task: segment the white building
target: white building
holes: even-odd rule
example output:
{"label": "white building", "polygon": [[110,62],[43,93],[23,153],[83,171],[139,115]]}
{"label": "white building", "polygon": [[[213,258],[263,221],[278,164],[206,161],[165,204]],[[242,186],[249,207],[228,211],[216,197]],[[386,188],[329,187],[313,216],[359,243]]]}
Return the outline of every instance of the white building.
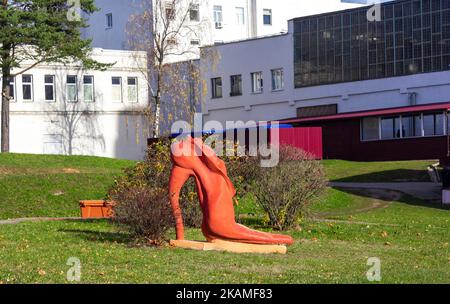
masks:
{"label": "white building", "polygon": [[[179,38],[176,42],[182,50],[189,46],[193,49],[193,54],[186,54],[170,61],[181,61],[199,57],[199,47],[216,43],[221,43],[287,32],[289,19],[296,17],[360,6],[356,4],[343,3],[339,0],[280,0],[179,0],[179,5],[189,10],[189,17],[186,23],[194,32]],[[88,17],[90,26],[82,32],[85,38],[91,38],[94,47],[109,49],[130,49],[130,33],[126,30],[133,15],[139,14],[155,1],[147,0],[96,0],[95,4],[100,10]],[[170,10],[170,1],[159,0]],[[186,11],[180,8],[181,13]]]}
{"label": "white building", "polygon": [[84,70],[76,65],[65,66],[58,64],[39,65],[16,77],[10,88],[13,98],[10,108],[10,151],[16,153],[86,155],[131,159],[142,159],[145,154],[148,135],[147,119],[142,111],[148,106],[147,82],[141,71],[141,67],[146,65],[146,54],[125,51],[94,49],[92,55],[93,59],[105,63],[116,63],[106,71],[96,71]]}
{"label": "white building", "polygon": [[[399,61],[396,73],[388,69],[395,64],[390,62],[382,63],[372,63],[358,54],[343,54],[344,59],[348,57],[349,63],[333,61],[329,66],[325,63],[312,74],[303,74],[313,64],[311,59],[301,61],[300,46],[296,47],[295,36],[298,36],[298,45],[303,34],[299,33],[301,20],[324,20],[334,14],[326,14],[289,20],[289,30],[287,34],[216,45],[204,48],[205,53],[215,53],[220,60],[213,62],[206,56],[201,58],[202,79],[206,88],[202,100],[204,120],[216,120],[222,122],[229,120],[279,120],[301,116],[302,109],[315,110],[311,107],[332,105],[340,113],[407,106],[449,101],[450,92],[450,10],[444,7],[443,14],[448,14],[439,33],[442,52],[435,56],[422,53],[416,57],[414,50],[405,44],[404,60]],[[362,80],[353,81],[350,68],[353,57],[358,58],[358,67],[369,69]],[[339,78],[321,83],[320,77],[330,78],[326,71],[339,66],[344,72],[339,71]],[[317,33],[325,36],[323,44],[333,39],[333,35],[324,30]],[[380,48],[386,57],[396,51],[394,47]],[[383,76],[371,75],[377,72],[377,65],[387,73]],[[364,34],[365,43],[376,41]],[[402,70],[416,67],[412,71],[403,73],[398,70],[400,66]],[[343,11],[342,15],[351,15],[354,10]],[[347,68],[349,72],[348,81],[344,79]],[[424,48],[431,44],[423,40]],[[411,58],[406,58],[407,54],[411,49]],[[298,24],[299,30],[294,30],[294,24]],[[306,78],[310,82],[301,84]],[[316,54],[321,55],[319,46]],[[420,66],[417,72],[417,61]],[[316,110],[326,110],[324,107]]]}

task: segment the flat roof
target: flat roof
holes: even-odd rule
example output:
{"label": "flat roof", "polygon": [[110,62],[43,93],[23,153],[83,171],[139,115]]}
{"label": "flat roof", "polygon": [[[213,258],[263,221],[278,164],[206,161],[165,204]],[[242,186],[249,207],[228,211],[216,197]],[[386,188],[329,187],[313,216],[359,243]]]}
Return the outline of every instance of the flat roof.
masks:
{"label": "flat roof", "polygon": [[376,116],[380,116],[398,114],[405,114],[409,113],[429,111],[444,110],[450,110],[450,102],[445,102],[443,103],[437,103],[421,105],[399,107],[393,108],[378,109],[374,110],[343,113],[332,115],[323,116],[306,118],[295,118],[283,120],[280,120],[281,123],[294,123],[309,122],[329,120],[336,120],[356,118]]}

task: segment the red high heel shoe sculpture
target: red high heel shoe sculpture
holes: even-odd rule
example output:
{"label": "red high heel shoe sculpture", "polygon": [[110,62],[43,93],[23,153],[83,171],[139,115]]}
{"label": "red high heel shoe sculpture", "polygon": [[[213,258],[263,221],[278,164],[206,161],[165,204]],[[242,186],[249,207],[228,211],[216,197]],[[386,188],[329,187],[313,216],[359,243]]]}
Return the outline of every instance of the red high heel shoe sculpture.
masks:
{"label": "red high heel shoe sculpture", "polygon": [[185,140],[172,143],[171,156],[173,165],[169,185],[169,195],[176,223],[176,235],[178,241],[184,240],[184,229],[182,215],[179,205],[179,197],[180,191],[185,182],[192,176],[195,178],[199,200],[203,214],[202,233],[209,242],[215,242],[226,241],[243,243],[272,245],[277,244],[293,244],[293,239],[289,236],[262,232],[250,229],[235,222],[233,199],[236,193],[231,181],[228,176],[224,162],[216,155],[212,149],[203,143],[201,139],[188,136]]}

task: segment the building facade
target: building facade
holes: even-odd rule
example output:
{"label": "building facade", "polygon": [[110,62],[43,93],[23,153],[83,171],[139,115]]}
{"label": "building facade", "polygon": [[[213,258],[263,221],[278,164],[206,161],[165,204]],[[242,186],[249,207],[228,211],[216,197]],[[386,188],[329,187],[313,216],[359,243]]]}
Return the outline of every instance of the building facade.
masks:
{"label": "building facade", "polygon": [[[145,11],[156,11],[155,4],[164,6],[160,11],[170,12],[174,10],[183,14],[188,11],[185,24],[189,31],[176,40],[180,50],[190,50],[177,57],[173,56],[170,61],[181,61],[199,58],[199,47],[206,45],[217,44],[238,40],[253,38],[287,32],[288,28],[288,20],[295,17],[359,6],[358,4],[343,3],[339,0],[319,0],[315,1],[303,0],[285,0],[281,2],[273,0],[182,0],[176,1],[178,8],[172,8],[172,0],[96,0],[95,4],[100,10],[90,16],[86,16],[89,20],[89,27],[84,30],[83,34],[85,38],[90,38],[94,47],[109,49],[134,49],[130,42],[130,25],[133,21],[133,17]],[[174,16],[174,18],[182,18],[185,16]]]}
{"label": "building facade", "polygon": [[[444,137],[448,136],[446,109],[438,107],[422,112],[414,110],[416,106],[448,103],[450,94],[450,0],[399,0],[381,4],[381,21],[369,21],[366,15],[371,6],[298,18],[290,20],[288,34],[209,47],[204,50],[217,52],[220,61],[215,65],[207,60],[201,60],[203,76],[207,89],[202,97],[204,120],[217,120],[223,124],[227,121],[272,120],[289,121],[295,125],[319,126],[329,121],[335,122],[334,131],[344,122],[336,116],[352,113],[366,113],[368,117],[352,117],[354,130],[328,136],[324,133],[324,140],[355,136],[352,140],[369,145],[374,141],[383,144],[397,140],[411,142],[412,138]],[[400,108],[405,111],[391,115],[387,112],[374,117],[369,111]],[[350,158],[347,150],[339,154],[325,153],[324,157],[337,158]],[[310,117],[323,117],[312,122]],[[379,158],[384,160],[389,159],[387,155]],[[408,155],[396,158],[407,159]]]}
{"label": "building facade", "polygon": [[148,120],[143,111],[148,108],[148,92],[146,79],[140,68],[146,65],[146,53],[93,49],[92,58],[102,63],[115,63],[106,71],[95,71],[85,70],[77,65],[46,64],[37,66],[29,70],[24,74],[14,77],[9,91],[12,97],[10,109],[10,151],[16,153],[83,155],[88,155],[129,159],[140,159],[144,158],[148,134]]}

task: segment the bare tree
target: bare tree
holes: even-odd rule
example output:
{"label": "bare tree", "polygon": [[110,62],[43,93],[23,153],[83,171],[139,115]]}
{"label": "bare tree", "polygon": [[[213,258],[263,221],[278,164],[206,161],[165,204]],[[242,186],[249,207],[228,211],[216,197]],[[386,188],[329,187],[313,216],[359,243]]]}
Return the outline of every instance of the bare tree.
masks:
{"label": "bare tree", "polygon": [[[193,45],[191,41],[200,41],[208,25],[207,19],[200,19],[199,10],[199,2],[206,2],[206,0],[146,0],[140,12],[131,16],[127,28],[128,42],[130,49],[138,51],[145,51],[148,56],[148,66],[141,70],[147,80],[153,106],[149,110],[150,122],[153,126],[152,135],[154,139],[160,136],[161,106],[163,100],[171,100],[175,107],[183,107],[189,112],[195,112],[195,106],[191,103],[196,101],[199,94],[192,92],[199,88],[199,73],[195,59],[199,57],[198,45]],[[167,119],[173,118],[171,114],[167,114]]]}

